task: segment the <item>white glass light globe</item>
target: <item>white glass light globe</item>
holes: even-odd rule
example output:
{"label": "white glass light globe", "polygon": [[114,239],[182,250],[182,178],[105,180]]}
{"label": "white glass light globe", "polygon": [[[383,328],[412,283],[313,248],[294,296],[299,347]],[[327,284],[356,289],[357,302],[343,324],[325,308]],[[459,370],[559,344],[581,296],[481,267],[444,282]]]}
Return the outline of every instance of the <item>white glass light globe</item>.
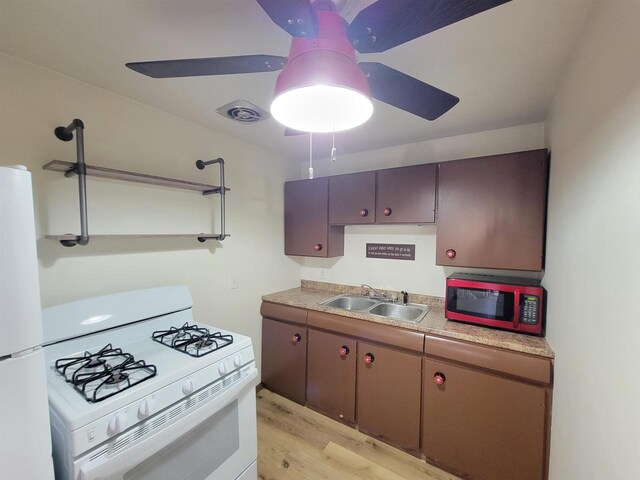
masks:
{"label": "white glass light globe", "polygon": [[271,105],[271,114],[279,122],[287,127],[304,132],[322,133],[343,131],[361,125],[369,119],[373,112],[373,105],[369,97],[360,92],[353,89],[343,87],[323,85],[311,85],[284,91],[274,99]]}

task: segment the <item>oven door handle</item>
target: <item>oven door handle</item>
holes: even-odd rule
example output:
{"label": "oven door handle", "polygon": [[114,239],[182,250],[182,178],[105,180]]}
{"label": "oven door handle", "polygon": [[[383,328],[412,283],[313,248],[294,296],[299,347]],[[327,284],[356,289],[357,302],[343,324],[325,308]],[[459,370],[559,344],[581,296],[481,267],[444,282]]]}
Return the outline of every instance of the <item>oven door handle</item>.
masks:
{"label": "oven door handle", "polygon": [[[81,466],[77,472],[77,480],[102,480],[121,479],[123,474],[201,424],[205,420],[223,408],[237,398],[242,391],[249,386],[256,386],[259,372],[254,367],[253,371],[227,391],[220,394],[217,398],[198,408],[181,418],[181,421],[167,427],[151,437],[146,441],[142,441],[132,447],[112,456],[102,456]],[[147,419],[153,421],[153,417]],[[153,443],[152,448],[149,443]]]}
{"label": "oven door handle", "polygon": [[516,288],[514,291],[514,304],[513,321],[513,325],[514,329],[518,328],[518,326],[520,318],[520,289]]}

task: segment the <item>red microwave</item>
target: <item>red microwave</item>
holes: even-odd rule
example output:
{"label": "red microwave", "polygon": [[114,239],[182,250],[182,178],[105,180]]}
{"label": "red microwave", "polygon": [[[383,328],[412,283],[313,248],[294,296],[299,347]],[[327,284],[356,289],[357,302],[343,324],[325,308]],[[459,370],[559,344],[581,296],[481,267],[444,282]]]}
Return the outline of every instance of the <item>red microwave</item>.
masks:
{"label": "red microwave", "polygon": [[449,275],[446,282],[446,304],[445,315],[446,319],[536,335],[544,335],[546,299],[546,292],[538,280],[531,279],[460,273]]}

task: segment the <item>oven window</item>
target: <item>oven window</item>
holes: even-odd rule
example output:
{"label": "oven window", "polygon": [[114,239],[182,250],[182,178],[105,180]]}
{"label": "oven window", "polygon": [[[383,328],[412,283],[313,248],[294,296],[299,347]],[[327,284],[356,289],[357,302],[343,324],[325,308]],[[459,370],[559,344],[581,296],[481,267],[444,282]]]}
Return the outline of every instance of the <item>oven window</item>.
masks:
{"label": "oven window", "polygon": [[177,479],[192,480],[204,480],[208,477],[221,465],[239,449],[238,401],[236,400],[207,419],[201,424],[129,471],[124,475],[123,480],[173,480]]}
{"label": "oven window", "polygon": [[494,290],[466,288],[460,287],[447,287],[447,297],[448,309],[453,312],[475,316],[483,318],[499,320],[511,322],[513,317],[514,293]]}

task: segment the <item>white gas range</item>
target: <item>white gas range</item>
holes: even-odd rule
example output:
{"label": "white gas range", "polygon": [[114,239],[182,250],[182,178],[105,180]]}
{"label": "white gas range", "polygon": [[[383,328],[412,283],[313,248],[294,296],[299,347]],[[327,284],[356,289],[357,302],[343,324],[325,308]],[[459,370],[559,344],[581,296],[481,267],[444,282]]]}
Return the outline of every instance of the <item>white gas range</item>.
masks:
{"label": "white gas range", "polygon": [[128,292],[89,299],[44,309],[43,317],[45,352],[55,471],[57,480],[210,480],[255,479],[257,450],[255,391],[258,378],[251,338],[195,322],[192,316],[192,300],[187,287],[166,287]]}

